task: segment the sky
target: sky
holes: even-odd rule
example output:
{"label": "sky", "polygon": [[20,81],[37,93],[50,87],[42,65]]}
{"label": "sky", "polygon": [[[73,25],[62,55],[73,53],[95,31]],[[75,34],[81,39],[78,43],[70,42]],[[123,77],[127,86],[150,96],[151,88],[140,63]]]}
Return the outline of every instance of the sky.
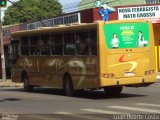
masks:
{"label": "sky", "polygon": [[[75,5],[74,6],[80,1],[82,0],[59,0],[59,1],[62,5],[65,12],[66,11],[68,6],[69,8],[71,5]],[[4,11],[8,8],[2,8],[2,19],[4,15]],[[7,6],[10,6],[12,4],[9,2],[7,2]],[[18,0],[10,0],[13,2],[20,1]]]}
{"label": "sky", "polygon": [[78,1],[81,1],[79,0],[59,0],[59,1],[62,5],[65,4],[63,5],[71,3]]}

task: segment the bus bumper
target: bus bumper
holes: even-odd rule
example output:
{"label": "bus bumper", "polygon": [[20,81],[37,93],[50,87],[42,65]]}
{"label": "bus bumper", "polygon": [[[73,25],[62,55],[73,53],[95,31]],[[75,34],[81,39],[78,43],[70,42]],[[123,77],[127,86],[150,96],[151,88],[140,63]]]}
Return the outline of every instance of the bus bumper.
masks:
{"label": "bus bumper", "polygon": [[154,75],[139,77],[132,77],[122,78],[110,79],[101,77],[100,82],[100,87],[113,86],[123,86],[136,87],[147,86],[151,84],[156,82],[156,74],[152,74]]}

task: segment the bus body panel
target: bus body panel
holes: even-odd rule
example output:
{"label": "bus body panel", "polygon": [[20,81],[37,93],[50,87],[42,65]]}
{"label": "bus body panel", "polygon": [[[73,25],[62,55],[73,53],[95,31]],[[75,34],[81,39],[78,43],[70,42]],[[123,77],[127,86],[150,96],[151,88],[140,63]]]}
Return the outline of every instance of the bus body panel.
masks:
{"label": "bus body panel", "polygon": [[28,79],[31,85],[42,86],[46,86],[59,88],[63,88],[63,78],[66,72],[70,74],[73,81],[74,90],[75,89],[81,89],[88,88],[89,85],[91,89],[92,88],[97,88],[99,85],[98,80],[99,82],[97,75],[98,77],[98,69],[97,71],[98,66],[97,61],[97,57],[92,56],[94,57],[92,57],[83,57],[79,58],[75,57],[46,57],[38,57],[40,58],[34,57],[20,57],[22,58],[18,60],[16,65],[14,65],[14,68],[12,72],[13,75],[12,80],[14,82],[22,82],[21,79],[23,72],[24,71],[25,71],[28,77]]}
{"label": "bus body panel", "polygon": [[155,81],[156,74],[154,74],[152,75],[140,77],[132,77],[124,78],[116,79],[112,78],[114,79],[110,79],[102,77],[101,76],[101,81],[100,85],[101,87],[112,86],[122,86],[141,87],[147,86],[154,83]]}

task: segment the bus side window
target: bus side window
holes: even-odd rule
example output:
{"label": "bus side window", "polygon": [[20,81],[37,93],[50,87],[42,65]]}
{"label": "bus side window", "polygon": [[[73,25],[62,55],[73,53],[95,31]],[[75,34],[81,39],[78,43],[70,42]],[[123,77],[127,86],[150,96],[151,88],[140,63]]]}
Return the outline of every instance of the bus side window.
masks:
{"label": "bus side window", "polygon": [[29,46],[27,47],[28,46],[24,47],[26,46],[21,46],[21,55],[29,55]]}
{"label": "bus side window", "polygon": [[91,55],[97,55],[97,31],[95,29],[94,31],[90,31],[90,45],[91,51]]}
{"label": "bus side window", "polygon": [[30,39],[30,55],[34,55],[32,56],[36,55],[40,55],[40,51],[41,53],[39,43],[40,42],[39,37],[40,36],[31,36]]}
{"label": "bus side window", "polygon": [[50,47],[52,55],[62,55],[63,51],[62,53],[63,50],[63,46],[62,48],[63,45],[62,38],[62,33],[57,33],[53,34],[54,33],[51,34]]}
{"label": "bus side window", "polygon": [[76,33],[76,38],[77,52],[78,55],[89,55],[90,54],[89,51],[90,53],[89,46],[90,41],[88,31],[80,32],[82,31]]}
{"label": "bus side window", "polygon": [[50,55],[51,53],[50,52],[50,48],[49,41],[50,43],[49,39],[50,41],[50,35],[48,34],[44,35],[41,35],[41,46],[40,44],[41,51],[41,55]]}
{"label": "bus side window", "polygon": [[75,39],[75,33],[74,32],[66,33],[68,32],[64,33],[64,55],[75,55],[76,54],[76,50]]}
{"label": "bus side window", "polygon": [[19,55],[19,40],[14,40],[16,41],[12,41],[10,46],[8,48],[8,59],[10,64],[14,64],[17,60]]}
{"label": "bus side window", "polygon": [[21,51],[21,55],[29,55],[29,37],[21,37],[21,42],[20,40],[21,44],[20,46],[22,47],[20,47]]}

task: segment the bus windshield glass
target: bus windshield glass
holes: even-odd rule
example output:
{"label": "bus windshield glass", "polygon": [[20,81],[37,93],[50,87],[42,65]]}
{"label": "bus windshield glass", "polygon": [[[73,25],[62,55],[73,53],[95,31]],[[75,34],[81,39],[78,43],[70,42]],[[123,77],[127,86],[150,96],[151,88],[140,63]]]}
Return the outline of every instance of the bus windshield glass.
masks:
{"label": "bus windshield glass", "polygon": [[104,32],[106,44],[109,49],[120,48],[118,49],[131,48],[135,48],[148,47],[149,45],[149,27],[147,22],[143,22],[139,23],[130,23],[112,24],[108,24],[104,25]]}

